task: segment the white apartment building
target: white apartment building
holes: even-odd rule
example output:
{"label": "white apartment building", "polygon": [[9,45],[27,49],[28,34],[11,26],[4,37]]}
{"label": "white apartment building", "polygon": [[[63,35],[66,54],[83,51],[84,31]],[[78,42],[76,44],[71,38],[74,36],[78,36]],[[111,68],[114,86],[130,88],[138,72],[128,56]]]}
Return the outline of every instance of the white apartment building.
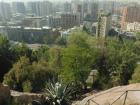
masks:
{"label": "white apartment building", "polygon": [[98,23],[96,33],[97,37],[107,37],[105,36],[109,34],[108,33],[111,28],[111,17],[108,13],[107,15],[105,14],[100,14],[98,21]]}
{"label": "white apartment building", "polygon": [[131,23],[127,23],[126,28],[126,30],[132,32],[132,31],[135,32],[140,32],[140,23],[138,22],[135,22]]}

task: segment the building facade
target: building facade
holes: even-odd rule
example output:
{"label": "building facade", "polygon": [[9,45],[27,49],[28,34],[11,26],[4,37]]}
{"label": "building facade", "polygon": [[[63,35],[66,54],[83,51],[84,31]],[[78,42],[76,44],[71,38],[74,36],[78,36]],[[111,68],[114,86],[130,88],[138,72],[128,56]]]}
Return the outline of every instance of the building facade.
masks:
{"label": "building facade", "polygon": [[98,2],[91,2],[91,6],[90,9],[91,13],[90,13],[91,15],[91,19],[93,22],[97,22],[98,18],[98,11],[99,13],[98,8]]}
{"label": "building facade", "polygon": [[133,5],[135,6],[130,6],[123,8],[123,12],[122,15],[123,13],[121,24],[122,29],[126,29],[127,25],[127,24],[131,23],[138,22],[140,23],[140,5]]}
{"label": "building facade", "polygon": [[11,9],[10,4],[4,2],[0,2],[0,15],[1,21],[5,21],[10,20],[12,13],[11,14]]}
{"label": "building facade", "polygon": [[109,14],[104,14],[102,12],[99,16],[97,27],[96,34],[97,37],[106,37],[108,34],[111,28],[111,15]]}
{"label": "building facade", "polygon": [[69,13],[72,12],[72,4],[68,2],[65,2],[64,5],[64,12],[68,13],[69,11]]}
{"label": "building facade", "polygon": [[48,24],[49,22],[49,27],[56,28],[60,27],[64,29],[66,29],[71,28],[75,26],[79,26],[80,24],[80,16],[77,12],[77,14],[73,13],[61,13],[56,16],[49,16],[48,22],[49,20]]}
{"label": "building facade", "polygon": [[40,16],[47,16],[52,14],[53,12],[53,4],[51,2],[47,1],[43,1],[41,2],[40,3]]}
{"label": "building facade", "polygon": [[40,1],[42,2],[38,1],[36,2],[28,2],[28,6],[30,13],[34,15],[35,16],[47,16],[52,14],[53,12],[53,4],[51,2],[47,1]]}
{"label": "building facade", "polygon": [[4,27],[6,26],[2,27],[0,25],[0,32],[6,33],[5,34],[8,38],[9,40],[21,42],[32,43],[30,44],[37,43],[45,43],[43,42],[45,37],[49,37],[50,36],[55,37],[59,37],[61,35],[59,31],[57,30],[52,30],[52,29],[47,27],[39,28],[28,27],[14,26]]}
{"label": "building facade", "polygon": [[43,21],[43,18],[41,17],[26,17],[22,20],[22,24],[20,24],[24,27],[34,27],[38,28],[43,27],[43,23],[42,25]]}
{"label": "building facade", "polygon": [[126,27],[126,31],[135,32],[140,32],[140,23],[139,22],[136,22],[132,23],[128,23]]}
{"label": "building facade", "polygon": [[61,16],[49,16],[48,19],[48,26],[54,28],[58,28],[62,26],[61,21]]}
{"label": "building facade", "polygon": [[12,7],[13,13],[20,13],[25,14],[26,10],[25,7],[24,2],[12,2]]}
{"label": "building facade", "polygon": [[41,15],[40,10],[40,2],[28,2],[27,6],[28,5],[29,12],[35,16],[40,16]]}
{"label": "building facade", "polygon": [[66,28],[71,28],[75,26],[79,26],[80,24],[80,16],[77,12],[77,14],[72,13],[74,14],[70,14],[66,13],[68,14],[61,14],[61,18],[62,26],[61,27],[65,29],[65,28],[68,29]]}

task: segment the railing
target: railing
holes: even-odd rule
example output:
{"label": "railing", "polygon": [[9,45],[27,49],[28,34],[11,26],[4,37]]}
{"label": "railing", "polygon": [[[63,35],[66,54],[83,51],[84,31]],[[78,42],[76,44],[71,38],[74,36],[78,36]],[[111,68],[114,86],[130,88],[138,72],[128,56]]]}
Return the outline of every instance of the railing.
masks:
{"label": "railing", "polygon": [[[127,100],[128,94],[129,92],[140,92],[140,90],[127,90],[127,91],[123,92],[123,94],[121,94],[117,99],[115,99],[115,101],[112,102],[111,104],[108,104],[108,105],[113,105],[120,99],[124,96],[124,100],[122,105],[126,105],[126,100]],[[92,98],[90,99],[87,102],[85,105],[90,105],[92,103],[96,104],[96,105],[102,105],[100,104],[94,100],[95,97]],[[96,96],[96,97],[101,96],[103,94]],[[108,93],[104,93],[103,95]],[[106,105],[107,105],[107,104]]]}

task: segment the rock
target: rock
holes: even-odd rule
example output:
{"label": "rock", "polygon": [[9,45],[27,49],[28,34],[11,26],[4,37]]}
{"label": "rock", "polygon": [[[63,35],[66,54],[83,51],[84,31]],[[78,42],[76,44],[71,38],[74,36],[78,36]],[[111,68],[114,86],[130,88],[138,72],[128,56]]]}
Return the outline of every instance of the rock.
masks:
{"label": "rock", "polygon": [[43,101],[42,100],[43,95],[41,94],[29,93],[19,92],[11,90],[11,94],[13,103],[17,105],[27,105],[31,104],[33,100]]}
{"label": "rock", "polygon": [[9,103],[10,101],[10,88],[6,85],[4,85],[0,83],[0,105],[4,105]]}

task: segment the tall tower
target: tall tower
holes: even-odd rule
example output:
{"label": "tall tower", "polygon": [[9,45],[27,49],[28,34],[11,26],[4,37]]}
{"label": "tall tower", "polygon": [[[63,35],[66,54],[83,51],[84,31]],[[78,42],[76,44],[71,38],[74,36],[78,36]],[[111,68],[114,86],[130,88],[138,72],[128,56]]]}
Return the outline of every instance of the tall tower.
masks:
{"label": "tall tower", "polygon": [[96,36],[99,37],[106,37],[107,36],[109,31],[111,28],[111,14],[107,13],[100,12],[99,15],[98,19],[98,23],[96,32]]}
{"label": "tall tower", "polygon": [[90,8],[89,4],[90,6],[89,0],[83,0],[82,7],[82,11],[83,17],[84,17],[89,14],[90,14],[90,11],[89,6]]}
{"label": "tall tower", "polygon": [[11,14],[11,9],[10,4],[4,2],[0,2],[0,18],[4,21],[10,20],[12,13]]}
{"label": "tall tower", "polygon": [[25,11],[25,7],[24,2],[12,2],[12,8],[14,13],[20,13],[24,14],[26,10]]}
{"label": "tall tower", "polygon": [[51,2],[47,1],[43,1],[41,2],[40,3],[40,12],[41,16],[47,16],[51,14],[52,14],[53,10],[53,5],[52,7],[53,4]]}
{"label": "tall tower", "polygon": [[93,19],[90,19],[94,22],[96,22],[98,18],[99,6],[98,1],[97,0],[94,0],[90,1],[90,6],[91,18]]}
{"label": "tall tower", "polygon": [[64,12],[72,12],[72,4],[68,2],[66,2],[65,1],[64,6],[63,10],[64,8]]}

